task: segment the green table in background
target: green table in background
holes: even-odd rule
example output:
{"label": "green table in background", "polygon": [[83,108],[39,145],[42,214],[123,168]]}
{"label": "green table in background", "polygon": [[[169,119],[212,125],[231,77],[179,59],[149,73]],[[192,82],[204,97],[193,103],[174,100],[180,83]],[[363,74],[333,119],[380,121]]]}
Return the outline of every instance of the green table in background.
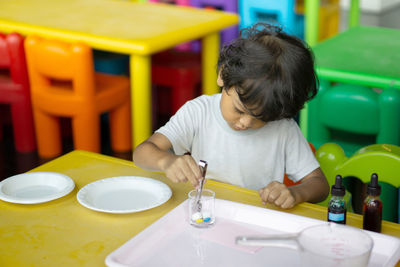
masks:
{"label": "green table in background", "polygon": [[[373,27],[355,26],[342,33],[337,35],[314,46],[313,49],[315,56],[316,70],[319,78],[331,81],[362,85],[385,89],[383,88],[391,87],[400,89],[400,30],[394,29]],[[304,135],[307,139],[307,129],[308,121],[307,106],[301,110],[300,121],[300,126]]]}

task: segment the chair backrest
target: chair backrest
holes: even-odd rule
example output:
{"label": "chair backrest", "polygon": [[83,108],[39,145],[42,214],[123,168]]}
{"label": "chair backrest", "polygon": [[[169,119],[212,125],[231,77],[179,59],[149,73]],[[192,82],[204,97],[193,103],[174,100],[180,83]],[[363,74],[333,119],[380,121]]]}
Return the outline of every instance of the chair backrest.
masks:
{"label": "chair backrest", "polygon": [[323,144],[330,142],[335,142],[342,146],[347,156],[351,156],[354,152],[363,147],[372,144],[387,144],[400,145],[400,90],[392,88],[387,88],[379,90],[359,85],[341,84],[332,85],[325,80],[321,80],[319,91],[316,97],[309,102],[308,111],[309,118],[308,123],[308,140],[314,144],[317,148]]}
{"label": "chair backrest", "polygon": [[18,84],[22,84],[25,88],[29,88],[29,82],[27,72],[25,55],[24,46],[24,38],[20,34],[16,33],[11,33],[7,35],[0,33],[0,69],[8,69],[10,77],[13,82]]}
{"label": "chair backrest", "polygon": [[239,6],[238,8],[241,19],[240,25],[240,29],[246,28],[257,22],[272,22],[274,21],[280,25],[284,26],[284,30],[290,33],[297,33],[296,30],[297,29],[296,25],[295,0],[283,0],[279,1],[259,0],[239,0]]}
{"label": "chair backrest", "polygon": [[[318,111],[321,122],[328,127],[334,128],[340,130],[363,134],[378,134],[380,128],[379,121],[379,94],[368,87],[358,85],[340,84],[319,92],[319,106]],[[362,120],[363,117],[369,120]]]}
{"label": "chair backrest", "polygon": [[[74,94],[86,96],[94,96],[95,92],[93,58],[91,48],[84,44],[78,43],[74,44],[70,44],[62,41],[45,39],[35,36],[28,36],[25,42],[25,47],[26,51],[29,75],[33,92],[37,90],[47,90],[50,86],[54,90],[61,89],[59,85],[69,82],[73,85]],[[66,88],[61,88],[62,91]]]}
{"label": "chair backrest", "polygon": [[389,189],[383,189],[381,194],[384,205],[383,215],[384,219],[389,217],[391,218],[398,217],[391,215],[395,212],[397,216],[398,202],[398,194],[397,190],[400,186],[400,147],[388,144],[374,144],[363,148],[359,150],[350,157],[346,157],[344,151],[338,144],[332,143],[327,143],[317,149],[316,156],[327,179],[331,187],[334,184],[336,175],[340,175],[344,178],[349,177],[355,177],[359,179],[364,183],[369,183],[372,174],[377,172],[379,182],[387,183],[395,188],[394,195],[386,197],[389,193]]}

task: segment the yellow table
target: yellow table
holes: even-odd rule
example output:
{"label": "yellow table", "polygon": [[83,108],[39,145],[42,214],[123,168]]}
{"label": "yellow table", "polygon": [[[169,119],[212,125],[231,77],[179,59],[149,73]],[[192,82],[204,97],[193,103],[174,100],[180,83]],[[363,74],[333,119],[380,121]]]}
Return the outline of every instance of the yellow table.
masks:
{"label": "yellow table", "polygon": [[[319,9],[321,0],[305,0],[305,39],[308,45],[312,47],[318,43],[319,21],[318,23]],[[359,26],[359,15],[360,13],[359,0],[351,0],[350,4],[349,17],[349,27]]]}
{"label": "yellow table", "polygon": [[238,15],[212,10],[204,10],[165,4],[141,3],[119,0],[15,0],[11,1],[0,1],[0,32],[11,32],[15,31],[25,35],[30,34],[35,34],[46,37],[62,39],[68,41],[82,41],[96,49],[121,53],[130,54],[130,62],[133,142],[134,148],[152,134],[151,122],[151,54],[170,48],[180,43],[196,39],[202,39],[202,59],[203,93],[210,94],[218,92],[218,88],[216,84],[216,66],[219,50],[219,31],[238,22]]}
{"label": "yellow table", "polygon": [[[74,151],[41,166],[31,171],[54,171],[66,174],[75,181],[76,187],[70,194],[59,199],[42,204],[30,205],[15,204],[0,201],[0,266],[104,266],[105,257],[124,243],[182,202],[187,198],[187,194],[192,188],[190,184],[175,184],[166,179],[164,175],[160,173],[145,171],[135,167],[132,162],[94,153],[82,151]],[[76,192],[88,183],[107,177],[132,175],[149,177],[163,181],[170,186],[173,192],[171,199],[164,204],[153,209],[141,212],[128,214],[108,214],[90,210],[80,205],[76,199]],[[241,188],[209,180],[205,187],[215,191],[218,198],[234,201],[256,206],[262,206],[260,199],[256,191]],[[295,214],[325,220],[327,215],[326,208],[318,205],[304,203],[286,211]],[[382,233],[400,237],[400,225],[384,221],[382,225]],[[362,216],[350,213],[347,216],[348,224],[358,227],[362,227]],[[272,205],[267,208],[276,209]]]}

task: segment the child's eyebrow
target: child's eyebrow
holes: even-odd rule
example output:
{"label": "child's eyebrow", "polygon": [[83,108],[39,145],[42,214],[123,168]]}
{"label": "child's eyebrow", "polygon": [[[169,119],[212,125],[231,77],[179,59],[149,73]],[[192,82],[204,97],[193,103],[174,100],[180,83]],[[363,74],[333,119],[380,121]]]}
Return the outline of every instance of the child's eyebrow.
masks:
{"label": "child's eyebrow", "polygon": [[241,99],[234,99],[233,103],[236,109],[237,109],[244,112],[244,111],[247,112],[248,112],[247,109],[240,100]]}

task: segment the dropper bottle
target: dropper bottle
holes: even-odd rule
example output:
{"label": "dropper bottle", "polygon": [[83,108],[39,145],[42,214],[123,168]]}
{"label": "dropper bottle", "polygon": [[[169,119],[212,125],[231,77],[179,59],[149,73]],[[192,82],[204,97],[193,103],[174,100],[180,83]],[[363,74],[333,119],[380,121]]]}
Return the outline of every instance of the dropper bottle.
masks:
{"label": "dropper bottle", "polygon": [[335,178],[335,184],[332,186],[331,191],[331,198],[329,202],[328,211],[328,221],[340,224],[346,224],[346,216],[347,212],[346,203],[344,199],[345,192],[345,188],[342,183],[342,176],[338,175]]}
{"label": "dropper bottle", "polygon": [[381,192],[381,188],[378,182],[378,176],[375,172],[371,176],[371,181],[367,187],[367,196],[363,204],[363,229],[372,231],[377,232],[381,232],[382,212],[382,202],[379,196]]}

